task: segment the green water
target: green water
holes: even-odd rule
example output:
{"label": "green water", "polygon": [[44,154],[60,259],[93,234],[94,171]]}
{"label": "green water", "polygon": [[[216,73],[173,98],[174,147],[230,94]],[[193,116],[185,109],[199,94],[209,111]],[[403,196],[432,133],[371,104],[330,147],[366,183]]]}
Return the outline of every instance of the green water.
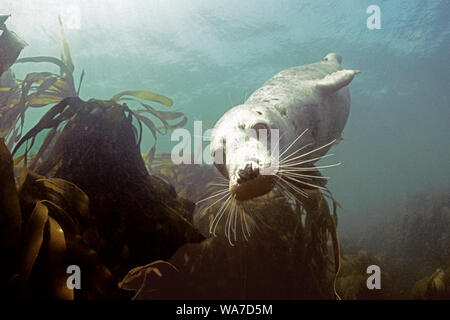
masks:
{"label": "green water", "polygon": [[[175,100],[173,108],[182,111],[190,118],[186,128],[192,129],[194,120],[215,121],[231,107],[242,102],[271,76],[286,68],[318,61],[331,51],[343,55],[343,66],[363,72],[350,85],[352,99],[351,114],[343,134],[344,140],[334,148],[335,160],[344,163],[339,167],[328,170],[327,175],[333,177],[328,185],[345,209],[341,214],[339,226],[344,233],[358,231],[383,217],[394,214],[403,203],[407,194],[420,191],[446,193],[450,191],[450,55],[449,1],[305,1],[236,1],[137,1],[91,1],[85,0],[59,1],[3,0],[0,10],[13,15],[7,24],[30,45],[22,51],[21,57],[41,55],[59,56],[59,39],[58,14],[66,21],[66,31],[76,69],[75,74],[77,80],[84,68],[86,74],[81,91],[81,97],[106,99],[121,91],[131,89],[147,90],[163,94]],[[372,4],[380,5],[382,26],[381,30],[369,30],[366,26],[366,8]],[[23,65],[13,67],[19,78],[31,71],[48,70],[49,66]],[[174,145],[169,135],[158,138],[158,152],[169,152]],[[44,109],[37,109],[27,113],[26,128],[30,128],[43,115]],[[148,131],[143,142],[142,151],[146,152],[153,141]]]}

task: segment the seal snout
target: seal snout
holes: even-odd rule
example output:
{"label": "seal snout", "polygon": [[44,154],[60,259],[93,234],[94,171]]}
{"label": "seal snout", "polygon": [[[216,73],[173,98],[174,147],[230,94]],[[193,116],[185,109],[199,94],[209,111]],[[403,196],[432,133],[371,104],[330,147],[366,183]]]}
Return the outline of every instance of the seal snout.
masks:
{"label": "seal snout", "polygon": [[240,184],[248,181],[254,179],[259,176],[259,168],[257,167],[253,168],[252,164],[248,163],[249,164],[246,164],[245,168],[238,171],[238,175],[239,177],[236,181]]}
{"label": "seal snout", "polygon": [[230,180],[230,192],[235,198],[237,200],[243,201],[252,199],[263,195],[269,192],[273,188],[275,181],[275,175],[266,175],[263,168],[259,167],[257,163],[250,162],[245,165],[244,169],[240,169],[236,171],[235,178]]}

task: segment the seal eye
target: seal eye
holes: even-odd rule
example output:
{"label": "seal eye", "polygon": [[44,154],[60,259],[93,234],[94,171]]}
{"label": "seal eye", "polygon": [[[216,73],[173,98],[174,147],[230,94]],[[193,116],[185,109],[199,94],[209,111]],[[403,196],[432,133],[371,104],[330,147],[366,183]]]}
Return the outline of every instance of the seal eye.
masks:
{"label": "seal eye", "polygon": [[267,124],[263,123],[258,123],[254,125],[253,124],[252,128],[253,134],[256,134],[256,137],[259,141],[260,137],[262,139],[270,139],[270,130]]}

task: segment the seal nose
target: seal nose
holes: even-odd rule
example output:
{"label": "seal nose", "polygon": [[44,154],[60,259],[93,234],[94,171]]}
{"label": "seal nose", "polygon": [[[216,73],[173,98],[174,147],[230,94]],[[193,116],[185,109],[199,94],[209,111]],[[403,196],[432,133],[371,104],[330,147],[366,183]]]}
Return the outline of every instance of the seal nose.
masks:
{"label": "seal nose", "polygon": [[253,170],[252,164],[248,163],[249,164],[246,164],[245,168],[238,171],[239,178],[237,180],[238,183],[240,184],[253,179],[257,177],[259,174],[259,168],[257,167],[254,169]]}

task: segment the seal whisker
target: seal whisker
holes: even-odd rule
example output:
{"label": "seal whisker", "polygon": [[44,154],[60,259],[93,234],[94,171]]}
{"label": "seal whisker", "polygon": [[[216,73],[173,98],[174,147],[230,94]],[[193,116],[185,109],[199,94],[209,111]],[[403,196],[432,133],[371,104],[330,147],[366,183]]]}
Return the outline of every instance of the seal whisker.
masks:
{"label": "seal whisker", "polygon": [[234,242],[236,242],[236,231],[234,222],[235,220],[235,213],[237,213],[233,210],[234,211],[231,211],[229,215],[230,215],[229,230],[228,238],[229,242],[233,245],[231,233],[233,232],[234,238]]}
{"label": "seal whisker", "polygon": [[308,131],[308,128],[307,128],[287,147],[279,157],[281,158],[285,152],[286,153],[302,136]]}
{"label": "seal whisker", "polygon": [[291,199],[295,201],[297,201],[296,197],[291,193],[279,182],[276,183],[276,184],[279,189],[279,191],[284,198],[288,201]]}
{"label": "seal whisker", "polygon": [[283,196],[288,200],[290,200],[286,198],[294,198],[295,200],[295,197],[284,187],[280,181],[277,181],[276,183],[277,189],[281,194]]}
{"label": "seal whisker", "polygon": [[[288,197],[291,198],[300,203],[300,200],[293,194],[287,189],[287,186],[284,186],[281,182],[277,182],[277,184],[281,187],[282,191],[282,193],[286,193],[284,195],[286,199]],[[287,197],[286,196],[287,194]]]}
{"label": "seal whisker", "polygon": [[[291,172],[289,172],[285,174],[285,176],[289,176],[300,177],[311,178],[324,179],[330,179],[330,177],[320,176],[308,175],[297,173]],[[310,180],[312,179],[308,179]]]}
{"label": "seal whisker", "polygon": [[280,179],[286,183],[286,185],[295,191],[304,196],[307,198],[308,198],[307,193],[302,190],[290,182],[283,178],[284,177],[279,176]]}
{"label": "seal whisker", "polygon": [[200,203],[210,199],[224,194],[228,192],[228,189],[220,191],[213,195],[209,196],[208,197],[203,199],[196,202],[195,205],[198,205]]}
{"label": "seal whisker", "polygon": [[309,183],[303,181],[296,178],[290,176],[286,176],[287,179],[290,179],[296,182],[309,186],[317,188],[323,190],[328,190],[327,188],[316,185]]}
{"label": "seal whisker", "polygon": [[218,199],[213,203],[204,209],[202,209],[202,212],[200,214],[200,218],[204,218],[202,217],[206,214],[207,210],[214,206],[215,204],[224,199],[228,196],[230,195],[226,194],[224,195],[220,198]]}
{"label": "seal whisker", "polygon": [[231,240],[231,230],[232,216],[232,212],[227,215],[227,218],[225,226],[226,232],[226,236],[230,245],[233,246],[234,246],[234,244]]}
{"label": "seal whisker", "polygon": [[308,152],[297,157],[293,159],[290,160],[292,160],[297,159],[303,157],[320,150],[335,143],[336,141],[336,139],[333,139],[332,141],[315,149]]}
{"label": "seal whisker", "polygon": [[234,204],[232,213],[234,221],[233,231],[234,235],[234,239],[235,243],[237,240],[236,231],[237,227],[236,229],[237,223],[237,217],[236,204],[234,201],[233,204]]}
{"label": "seal whisker", "polygon": [[229,239],[228,234],[228,229],[229,219],[230,215],[227,215],[226,218],[224,226],[224,233],[227,239]]}
{"label": "seal whisker", "polygon": [[327,165],[310,167],[306,167],[294,168],[284,169],[284,171],[281,167],[281,172],[292,172],[311,171],[317,171],[317,169],[324,169],[341,165],[343,163],[339,162],[338,163]]}
{"label": "seal whisker", "polygon": [[[233,231],[233,221],[235,205],[235,202],[232,200],[229,212],[228,211],[229,220],[230,218],[229,226],[230,232],[228,236],[226,237],[231,238],[231,231]],[[231,241],[231,239],[228,240]]]}
{"label": "seal whisker", "polygon": [[[280,144],[281,140],[284,136],[285,134],[286,136],[287,132],[285,132],[280,136],[279,135],[278,140],[276,144],[275,143],[275,147],[278,147]],[[284,146],[282,151],[281,149],[281,153],[282,152],[286,149],[285,148]]]}
{"label": "seal whisker", "polygon": [[[295,177],[294,175],[290,175],[293,173],[284,173],[284,174],[283,176],[287,178],[287,177],[291,176]],[[297,176],[297,178],[304,178],[305,180],[312,181],[313,179],[306,177],[304,177],[300,176],[302,177]]]}
{"label": "seal whisker", "polygon": [[240,219],[241,230],[245,241],[248,241],[246,234],[244,230],[244,224],[243,220],[245,219],[244,215],[241,209],[237,204],[236,206],[237,214],[239,215]]}
{"label": "seal whisker", "polygon": [[221,176],[220,177],[221,181],[222,181],[228,186],[229,181],[227,181],[229,180]]}
{"label": "seal whisker", "polygon": [[[241,217],[243,218],[245,228],[249,238],[251,235],[251,231],[250,233],[249,227],[246,220],[245,213],[244,209],[241,207],[239,207],[241,213]],[[244,235],[245,237],[245,232]],[[247,242],[247,237],[246,240]]]}
{"label": "seal whisker", "polygon": [[285,183],[285,189],[292,197],[294,199],[299,202],[300,202],[300,199],[297,198],[289,189],[289,188],[296,192],[306,197],[308,197],[302,193],[304,192],[302,191],[297,188],[292,184],[286,181],[284,181]]}
{"label": "seal whisker", "polygon": [[229,203],[230,203],[231,196],[230,194],[225,202],[224,202],[215,216],[210,226],[210,233],[212,233],[214,237],[217,234],[215,233],[218,223],[219,223],[224,212]]}
{"label": "seal whisker", "polygon": [[[301,195],[306,198],[309,198],[306,192],[300,188],[300,187],[289,181],[285,179],[286,180],[284,180],[287,186],[288,186],[295,191]],[[300,199],[298,202],[301,203]]]}
{"label": "seal whisker", "polygon": [[300,151],[312,145],[312,143],[309,143],[305,145],[296,150],[292,153],[286,156],[285,158],[281,159],[280,163],[285,163],[292,160],[295,160],[290,158]]}
{"label": "seal whisker", "polygon": [[223,186],[228,188],[228,184],[222,183],[210,183],[207,185],[216,186],[220,186],[224,187]]}
{"label": "seal whisker", "polygon": [[[233,215],[234,208],[236,204],[235,197],[236,196],[231,196],[228,200],[229,203],[225,206],[221,212],[221,217],[218,218],[216,225],[216,228],[220,220],[227,210],[228,207],[231,203],[230,211],[228,211],[228,212],[224,227],[224,233],[230,245],[234,246],[234,244],[231,240],[231,227]],[[214,235],[215,233],[215,228],[214,230]]]}
{"label": "seal whisker", "polygon": [[[281,162],[279,163],[285,166],[295,166],[306,163],[320,160],[334,155],[335,154],[327,154],[325,155],[311,159],[306,160],[299,162],[293,163],[292,161],[296,160],[297,157],[293,159],[288,160],[288,161]],[[300,155],[299,157],[301,157]]]}

